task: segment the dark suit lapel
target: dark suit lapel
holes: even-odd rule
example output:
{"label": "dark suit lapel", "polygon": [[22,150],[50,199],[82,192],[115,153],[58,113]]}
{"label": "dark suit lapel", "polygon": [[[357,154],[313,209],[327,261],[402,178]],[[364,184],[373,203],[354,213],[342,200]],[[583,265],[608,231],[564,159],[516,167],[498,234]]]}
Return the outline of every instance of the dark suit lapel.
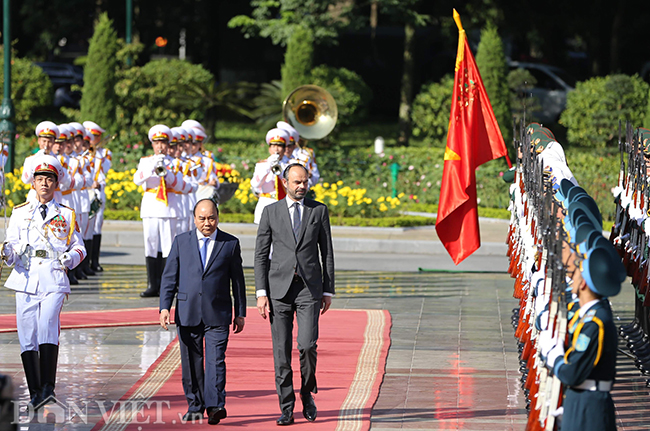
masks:
{"label": "dark suit lapel", "polygon": [[293,230],[291,218],[287,202],[288,198],[285,198],[279,202],[282,202],[279,209],[280,213],[280,217],[279,218],[284,226],[288,233],[293,237]]}
{"label": "dark suit lapel", "polygon": [[192,229],[190,236],[190,246],[191,260],[197,262],[197,268],[202,271],[202,266],[199,248],[198,238],[196,233],[196,229]]}
{"label": "dark suit lapel", "polygon": [[208,261],[205,268],[204,272],[207,272],[215,260],[217,256],[220,252],[224,244],[221,231],[217,231],[217,235],[215,238],[215,243]]}
{"label": "dark suit lapel", "polygon": [[297,241],[297,246],[301,242],[303,238],[311,216],[313,208],[312,209],[311,204],[305,198],[303,208],[304,214],[302,214],[301,221],[301,227]]}

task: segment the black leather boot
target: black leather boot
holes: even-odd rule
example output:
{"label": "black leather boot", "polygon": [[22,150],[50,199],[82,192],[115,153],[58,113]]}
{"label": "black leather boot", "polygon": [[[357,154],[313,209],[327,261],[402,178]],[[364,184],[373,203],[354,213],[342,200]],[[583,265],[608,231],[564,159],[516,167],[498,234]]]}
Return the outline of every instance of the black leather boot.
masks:
{"label": "black leather boot", "polygon": [[67,270],[66,273],[69,280],[70,285],[78,285],[79,283],[79,282],[75,276],[75,271],[73,270]]}
{"label": "black leather boot", "polygon": [[41,378],[42,390],[42,399],[41,404],[36,407],[37,409],[46,404],[55,402],[55,394],[54,392],[56,380],[56,373],[58,358],[59,347],[58,345],[46,343],[39,345],[40,357]]}
{"label": "black leather boot", "polygon": [[101,242],[101,234],[93,236],[92,245],[91,261],[90,266],[93,271],[98,272],[102,272],[103,270],[99,263],[99,259]]}
{"label": "black leather boot", "polygon": [[28,405],[31,409],[41,404],[42,400],[41,395],[42,388],[41,387],[41,378],[39,356],[39,351],[24,351],[21,355],[24,370],[30,397],[30,401]]}
{"label": "black leather boot", "polygon": [[88,276],[93,276],[97,274],[90,268],[91,253],[92,251],[93,240],[91,239],[89,240],[84,240],[84,244],[86,249],[87,254],[85,259],[84,259],[80,265],[82,266],[82,271]]}
{"label": "black leather boot", "polygon": [[146,257],[146,266],[147,272],[148,286],[145,291],[140,293],[140,297],[155,297],[159,296],[159,291],[160,283],[157,284],[157,273],[158,275],[157,266],[157,258],[153,257]]}

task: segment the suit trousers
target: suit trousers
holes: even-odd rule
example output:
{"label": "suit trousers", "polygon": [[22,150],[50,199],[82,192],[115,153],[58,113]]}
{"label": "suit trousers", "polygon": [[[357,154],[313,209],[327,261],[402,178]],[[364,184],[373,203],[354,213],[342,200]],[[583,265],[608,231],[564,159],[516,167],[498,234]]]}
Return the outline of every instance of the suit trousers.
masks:
{"label": "suit trousers", "polygon": [[281,299],[270,299],[270,317],[274,357],[276,388],[279,398],[280,407],[283,412],[287,409],[293,410],[295,403],[295,395],[293,385],[293,373],[291,365],[294,313],[298,326],[297,342],[300,360],[301,382],[300,394],[317,393],[316,375],[318,328],[321,300],[315,299],[300,277],[295,277],[286,296]]}
{"label": "suit trousers", "polygon": [[35,295],[23,292],[16,292],[16,307],[17,329],[20,344],[21,348],[21,352],[37,350],[39,345],[44,344],[59,345],[60,323],[60,314],[67,294],[60,292],[44,292],[40,286]]}
{"label": "suit trousers", "polygon": [[[202,323],[196,326],[177,326],[178,331],[182,370],[182,386],[187,399],[189,412],[201,412],[210,407],[225,407],[225,395],[226,373],[225,356],[230,326],[206,326]],[[205,370],[204,367],[204,339],[205,341]]]}

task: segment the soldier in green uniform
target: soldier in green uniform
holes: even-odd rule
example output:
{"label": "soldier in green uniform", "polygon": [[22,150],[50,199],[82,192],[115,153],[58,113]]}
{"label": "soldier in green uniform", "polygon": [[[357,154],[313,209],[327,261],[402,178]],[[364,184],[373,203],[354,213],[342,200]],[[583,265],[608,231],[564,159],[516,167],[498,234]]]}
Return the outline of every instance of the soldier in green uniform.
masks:
{"label": "soldier in green uniform", "polygon": [[573,430],[608,431],[616,429],[614,404],[610,394],[615,375],[617,347],[617,332],[608,298],[619,293],[625,277],[625,270],[615,250],[608,241],[597,241],[594,247],[578,257],[579,264],[572,276],[572,292],[578,296],[580,309],[573,316],[568,324],[569,335],[565,346],[564,341],[555,343],[551,350],[542,346],[542,352],[547,351],[546,364],[566,387],[565,393],[561,431]]}

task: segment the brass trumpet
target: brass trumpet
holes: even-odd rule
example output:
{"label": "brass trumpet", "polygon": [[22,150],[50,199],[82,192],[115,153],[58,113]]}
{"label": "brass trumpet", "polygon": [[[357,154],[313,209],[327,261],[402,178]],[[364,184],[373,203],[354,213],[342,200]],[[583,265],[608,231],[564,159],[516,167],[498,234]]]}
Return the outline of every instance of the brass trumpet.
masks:
{"label": "brass trumpet", "polygon": [[160,177],[164,177],[167,173],[167,169],[164,163],[164,159],[160,158],[156,162],[154,169],[154,173],[158,176]]}

